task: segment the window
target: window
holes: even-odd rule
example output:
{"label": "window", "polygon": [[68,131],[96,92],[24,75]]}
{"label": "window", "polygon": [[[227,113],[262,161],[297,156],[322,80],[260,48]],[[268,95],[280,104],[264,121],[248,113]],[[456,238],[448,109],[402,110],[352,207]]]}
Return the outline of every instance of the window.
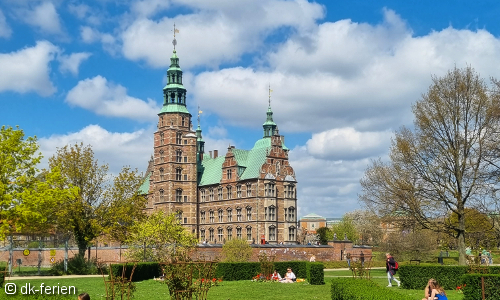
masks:
{"label": "window", "polygon": [[164,133],[162,133],[164,132],[160,133],[160,145],[164,145]]}
{"label": "window", "polygon": [[236,186],[237,190],[237,198],[241,198],[241,185],[238,185]]}
{"label": "window", "polygon": [[176,162],[182,162],[182,151],[180,150],[176,150]]}
{"label": "window", "polygon": [[295,227],[290,227],[288,231],[289,231],[289,241],[294,241],[296,240],[295,235]]}
{"label": "window", "polygon": [[206,213],[205,211],[201,211],[200,214],[200,222],[203,224],[205,224],[206,220]]}
{"label": "window", "polygon": [[276,239],[276,228],[274,226],[270,226],[272,227],[269,227],[269,240],[271,241],[275,241]]}
{"label": "window", "polygon": [[209,230],[209,239],[210,241],[214,241],[214,230],[215,229],[211,228]]}
{"label": "window", "polygon": [[228,241],[232,239],[232,228],[227,228],[227,239]]}
{"label": "window", "polygon": [[188,160],[186,155],[184,158],[184,159],[185,164]]}
{"label": "window", "polygon": [[251,197],[252,195],[252,185],[249,183],[246,184],[247,197]]}
{"label": "window", "polygon": [[223,210],[221,209],[219,210],[218,211],[218,222],[223,222]]}
{"label": "window", "polygon": [[242,214],[241,210],[242,212],[241,208],[237,208],[237,221],[242,221]]}
{"label": "window", "polygon": [[205,241],[205,229],[201,229],[200,232],[200,239],[201,241]]}
{"label": "window", "polygon": [[218,200],[222,200],[223,198],[223,190],[221,186],[219,187],[218,188]]}
{"label": "window", "polygon": [[159,196],[160,202],[164,202],[164,191],[165,190],[161,189],[159,191]]}
{"label": "window", "polygon": [[227,186],[227,199],[232,199],[232,188],[231,186]]}
{"label": "window", "polygon": [[163,181],[164,179],[164,169],[162,168],[161,167],[159,171],[160,175],[160,181]]}
{"label": "window", "polygon": [[228,221],[227,219],[228,222],[232,222],[232,209],[228,208],[230,209],[227,209],[227,217]]}
{"label": "window", "polygon": [[182,170],[181,168],[177,168],[176,171],[176,180],[181,181],[182,179]]}
{"label": "window", "polygon": [[176,192],[176,202],[182,202],[182,191],[183,193],[182,189],[177,189]]}
{"label": "window", "polygon": [[226,171],[227,179],[230,180],[232,176],[232,172],[230,169]]}
{"label": "window", "polygon": [[270,182],[265,185],[265,196],[268,197],[274,197],[275,195],[275,184],[274,182]]}
{"label": "window", "polygon": [[252,240],[252,228],[250,227],[245,228],[248,230],[246,230],[247,232],[247,240]]}
{"label": "window", "polygon": [[274,206],[270,206],[269,209],[269,219],[270,221],[274,221],[275,219],[275,208]]}
{"label": "window", "polygon": [[184,196],[184,202],[188,202],[188,196]]}
{"label": "window", "polygon": [[182,220],[182,211],[177,211],[176,214],[176,218],[179,222],[179,224]]}
{"label": "window", "polygon": [[184,128],[185,124],[185,119],[186,118],[182,117],[182,125]]}
{"label": "window", "polygon": [[295,196],[295,190],[294,185],[288,185],[286,186],[285,187],[285,195],[283,195],[287,198],[294,198]]}
{"label": "window", "polygon": [[164,152],[162,149],[160,152],[160,162],[163,163],[164,163]]}
{"label": "window", "polygon": [[223,228],[218,228],[218,238],[219,242],[222,242],[223,240]]}
{"label": "window", "polygon": [[203,188],[200,192],[201,196],[201,202],[206,202],[206,198],[205,191]]}
{"label": "window", "polygon": [[236,233],[237,235],[237,239],[242,239],[242,229],[241,227],[237,227]]}
{"label": "window", "polygon": [[247,217],[247,221],[253,220],[252,219],[252,209],[251,207],[247,207],[246,209]]}
{"label": "window", "polygon": [[210,223],[214,223],[214,211],[210,210],[209,213],[209,219]]}
{"label": "window", "polygon": [[184,224],[187,224],[187,219],[188,218],[184,217]]}
{"label": "window", "polygon": [[288,210],[288,221],[292,221],[291,222],[295,221],[295,209],[294,207],[290,207]]}
{"label": "window", "polygon": [[180,145],[181,143],[182,145],[182,133],[177,133],[176,136],[176,144]]}
{"label": "window", "polygon": [[160,119],[160,122],[161,126],[164,126],[164,122],[163,115]]}
{"label": "window", "polygon": [[214,201],[214,192],[213,188],[210,188],[209,191],[209,201]]}
{"label": "window", "polygon": [[188,141],[187,138],[185,141],[184,139],[184,144],[186,145]]}
{"label": "window", "polygon": [[186,174],[184,174],[184,181],[187,181],[188,179],[188,175]]}

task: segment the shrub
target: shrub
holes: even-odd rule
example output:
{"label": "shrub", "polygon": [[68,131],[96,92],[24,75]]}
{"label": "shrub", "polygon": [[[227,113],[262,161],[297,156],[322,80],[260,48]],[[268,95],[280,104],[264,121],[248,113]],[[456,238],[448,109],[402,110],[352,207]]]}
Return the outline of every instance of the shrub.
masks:
{"label": "shrub", "polygon": [[[328,269],[348,268],[349,267],[347,263],[347,261],[325,261],[327,262],[323,262],[325,268]],[[371,267],[385,267],[386,264],[384,259],[384,261],[371,261]],[[407,262],[401,262],[397,261],[400,266]]]}
{"label": "shrub", "polygon": [[259,262],[235,263],[230,263],[222,262],[218,264],[215,274],[215,278],[223,278],[224,282],[225,281],[251,280],[255,275],[259,274],[261,270],[261,266]]}
{"label": "shrub", "polygon": [[287,272],[287,268],[291,268],[297,278],[307,278],[307,263],[310,263],[306,261],[286,261],[284,262],[276,262],[274,263],[274,267],[278,272],[279,273],[283,275]]}
{"label": "shrub", "polygon": [[238,239],[232,239],[224,244],[222,249],[222,253],[224,258],[223,262],[248,262],[252,254],[252,249],[246,240]]}
{"label": "shrub", "polygon": [[409,296],[401,294],[395,291],[385,288],[379,286],[375,283],[369,280],[364,279],[342,278],[336,278],[331,281],[331,299],[334,300],[391,300],[395,299],[402,300],[407,300],[414,299]]}
{"label": "shrub", "polygon": [[[83,256],[78,255],[68,259],[67,266],[67,270],[66,274],[71,275],[92,275],[99,274],[100,272],[95,259],[92,259],[89,261]],[[55,275],[60,275],[64,274],[64,260],[60,260],[53,265],[51,269],[51,273]]]}
{"label": "shrub", "polygon": [[463,288],[464,300],[469,300],[482,299],[482,288],[481,277],[484,277],[485,287],[485,299],[489,300],[493,300],[500,299],[500,274],[467,274],[462,276]]}
{"label": "shrub", "polygon": [[[159,263],[155,262],[141,262],[137,263],[136,267],[132,276],[132,281],[135,282],[156,278],[162,275]],[[112,264],[112,268],[111,271],[114,277],[122,277],[123,268],[124,264]],[[133,263],[127,263],[125,270],[125,277],[129,279],[133,268]]]}
{"label": "shrub", "polygon": [[315,263],[307,263],[307,281],[312,285],[321,285],[325,284],[324,279],[324,267],[322,263],[318,262],[313,262]]}

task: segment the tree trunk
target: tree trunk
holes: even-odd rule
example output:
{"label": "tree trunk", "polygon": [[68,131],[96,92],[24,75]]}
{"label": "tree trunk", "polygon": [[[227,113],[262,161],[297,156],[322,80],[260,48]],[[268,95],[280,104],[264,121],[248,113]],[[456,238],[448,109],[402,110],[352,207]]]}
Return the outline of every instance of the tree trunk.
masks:
{"label": "tree trunk", "polygon": [[458,211],[458,226],[459,228],[457,237],[458,243],[459,261],[459,265],[467,265],[466,261],[465,242],[465,212],[463,208],[459,208]]}

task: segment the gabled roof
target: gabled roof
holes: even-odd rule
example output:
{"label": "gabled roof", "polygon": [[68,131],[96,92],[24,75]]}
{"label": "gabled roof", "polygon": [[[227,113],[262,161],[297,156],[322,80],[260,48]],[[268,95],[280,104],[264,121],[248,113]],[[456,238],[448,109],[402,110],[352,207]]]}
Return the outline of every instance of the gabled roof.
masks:
{"label": "gabled roof", "polygon": [[148,194],[150,185],[150,178],[152,173],[150,172],[146,177],[143,182],[139,188],[139,194],[144,195]]}

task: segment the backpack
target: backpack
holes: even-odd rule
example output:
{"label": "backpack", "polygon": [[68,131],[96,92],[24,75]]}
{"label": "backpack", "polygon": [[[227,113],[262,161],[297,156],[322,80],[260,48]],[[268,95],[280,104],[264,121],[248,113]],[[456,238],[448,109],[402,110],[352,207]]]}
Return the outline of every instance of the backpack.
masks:
{"label": "backpack", "polygon": [[395,270],[397,271],[399,268],[398,262],[396,261],[395,260],[394,269]]}

